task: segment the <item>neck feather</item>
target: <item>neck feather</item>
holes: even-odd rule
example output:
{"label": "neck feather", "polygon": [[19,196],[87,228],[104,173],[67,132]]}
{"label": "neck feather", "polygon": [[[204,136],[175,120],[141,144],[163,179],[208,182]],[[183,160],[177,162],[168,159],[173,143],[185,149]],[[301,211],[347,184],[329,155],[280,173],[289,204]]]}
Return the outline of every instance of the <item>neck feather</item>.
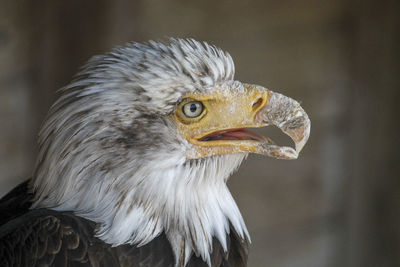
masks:
{"label": "neck feather", "polygon": [[246,238],[250,240],[249,235],[239,210],[227,187],[226,182],[231,173],[236,169],[247,155],[239,154],[212,157],[200,160],[186,161],[182,158],[164,155],[164,162],[155,168],[154,161],[144,164],[134,170],[127,168],[128,171],[118,174],[116,178],[110,179],[93,178],[94,183],[83,183],[84,179],[78,180],[81,184],[81,190],[68,192],[64,192],[62,199],[57,205],[38,200],[34,207],[48,207],[61,211],[72,210],[75,214],[94,221],[98,223],[97,235],[102,240],[115,246],[129,243],[140,246],[146,244],[165,231],[174,251],[176,262],[187,262],[193,252],[209,264],[213,237],[217,238],[225,251],[227,250],[226,236],[231,225],[241,238]]}

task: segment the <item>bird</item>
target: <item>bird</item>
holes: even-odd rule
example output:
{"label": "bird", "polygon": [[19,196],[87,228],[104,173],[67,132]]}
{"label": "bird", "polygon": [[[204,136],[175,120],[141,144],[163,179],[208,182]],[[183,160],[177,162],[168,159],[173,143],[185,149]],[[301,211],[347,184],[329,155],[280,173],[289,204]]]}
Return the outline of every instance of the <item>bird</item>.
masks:
{"label": "bird", "polygon": [[[68,85],[59,90],[60,96],[51,107],[39,132],[37,158],[32,177],[14,188],[0,200],[0,266],[9,266],[246,266],[251,239],[241,214],[227,186],[228,178],[251,152],[279,159],[296,159],[309,137],[311,124],[307,114],[296,100],[258,85],[245,83],[234,79],[235,67],[230,54],[213,45],[191,39],[170,38],[162,41],[132,42],[116,47],[109,52],[92,57],[80,70]],[[269,138],[253,132],[250,128],[266,127],[270,125],[278,127],[293,140],[295,147],[277,145]]]}

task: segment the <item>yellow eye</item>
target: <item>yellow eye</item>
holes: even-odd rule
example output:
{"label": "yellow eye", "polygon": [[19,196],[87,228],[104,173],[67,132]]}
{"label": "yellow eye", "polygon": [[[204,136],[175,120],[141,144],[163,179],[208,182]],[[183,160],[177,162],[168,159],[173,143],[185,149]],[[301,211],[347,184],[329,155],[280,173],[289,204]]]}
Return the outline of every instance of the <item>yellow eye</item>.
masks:
{"label": "yellow eye", "polygon": [[192,101],[187,103],[182,107],[182,111],[185,116],[189,118],[195,118],[201,115],[204,109],[204,107],[202,103],[198,101]]}

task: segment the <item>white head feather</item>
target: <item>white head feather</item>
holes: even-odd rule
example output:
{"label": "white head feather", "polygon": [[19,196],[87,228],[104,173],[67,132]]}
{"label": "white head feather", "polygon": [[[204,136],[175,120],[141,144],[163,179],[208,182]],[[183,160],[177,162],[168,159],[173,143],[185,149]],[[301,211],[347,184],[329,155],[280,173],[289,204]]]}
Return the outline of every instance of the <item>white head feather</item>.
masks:
{"label": "white head feather", "polygon": [[196,160],[186,160],[186,151],[193,146],[180,136],[174,123],[168,116],[187,92],[212,90],[218,86],[237,87],[237,83],[233,82],[234,64],[230,55],[215,47],[192,40],[171,39],[168,43],[150,42],[146,44],[131,43],[124,47],[120,47],[107,54],[93,57],[70,85],[62,89],[62,95],[52,107],[41,130],[39,140],[39,154],[32,184],[35,195],[34,207],[44,207],[62,211],[69,211],[98,223],[97,235],[106,242],[115,246],[128,243],[140,245],[148,243],[164,231],[172,246],[177,260],[185,249],[184,262],[188,260],[193,251],[209,263],[213,237],[217,237],[225,251],[227,247],[226,236],[231,225],[242,238],[250,238],[240,213],[226,185],[227,178],[240,164],[247,154],[217,156]]}

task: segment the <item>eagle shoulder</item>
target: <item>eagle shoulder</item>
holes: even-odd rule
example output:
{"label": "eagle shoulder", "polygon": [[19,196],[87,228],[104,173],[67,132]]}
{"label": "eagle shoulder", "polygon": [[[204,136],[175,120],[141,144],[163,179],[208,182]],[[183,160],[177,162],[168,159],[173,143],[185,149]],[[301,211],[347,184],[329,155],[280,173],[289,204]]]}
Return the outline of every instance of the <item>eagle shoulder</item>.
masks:
{"label": "eagle shoulder", "polygon": [[93,238],[93,226],[90,222],[82,220],[78,217],[68,214],[60,214],[51,210],[39,209],[30,211],[11,220],[4,224],[0,228],[0,265],[3,266],[107,266],[119,266],[114,264],[108,265],[101,264],[108,262],[112,263],[116,260],[109,246],[105,244],[96,238]]}

